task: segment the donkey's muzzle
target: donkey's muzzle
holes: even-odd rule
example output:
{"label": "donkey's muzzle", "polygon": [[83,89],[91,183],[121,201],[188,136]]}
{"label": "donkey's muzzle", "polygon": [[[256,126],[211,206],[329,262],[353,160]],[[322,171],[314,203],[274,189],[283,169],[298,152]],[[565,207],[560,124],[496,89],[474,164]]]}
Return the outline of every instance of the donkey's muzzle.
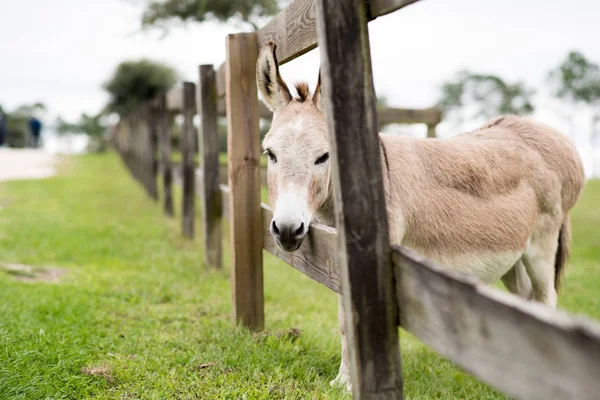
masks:
{"label": "donkey's muzzle", "polygon": [[285,251],[292,252],[299,248],[307,232],[304,222],[280,222],[278,223],[273,219],[271,223],[270,230],[271,233],[280,248]]}

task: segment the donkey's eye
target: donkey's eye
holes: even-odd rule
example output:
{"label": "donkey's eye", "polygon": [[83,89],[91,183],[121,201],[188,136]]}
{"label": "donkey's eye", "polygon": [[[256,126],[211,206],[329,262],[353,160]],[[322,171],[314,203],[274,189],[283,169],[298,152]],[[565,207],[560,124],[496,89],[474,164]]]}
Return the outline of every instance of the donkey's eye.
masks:
{"label": "donkey's eye", "polygon": [[317,165],[325,163],[329,158],[329,153],[326,153],[321,156],[315,161],[315,165]]}
{"label": "donkey's eye", "polygon": [[272,162],[275,163],[277,162],[277,159],[274,153],[269,149],[267,149],[266,152],[267,155]]}

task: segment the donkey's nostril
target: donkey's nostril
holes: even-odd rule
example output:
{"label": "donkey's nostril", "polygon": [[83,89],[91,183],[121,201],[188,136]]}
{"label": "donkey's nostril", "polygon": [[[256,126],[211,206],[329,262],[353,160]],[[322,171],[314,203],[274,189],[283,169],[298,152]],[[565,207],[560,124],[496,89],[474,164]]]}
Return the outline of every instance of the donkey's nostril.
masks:
{"label": "donkey's nostril", "polygon": [[274,220],[272,222],[272,230],[275,235],[280,235],[280,232]]}
{"label": "donkey's nostril", "polygon": [[304,223],[301,223],[300,227],[295,231],[295,235],[298,236],[303,234],[304,228]]}

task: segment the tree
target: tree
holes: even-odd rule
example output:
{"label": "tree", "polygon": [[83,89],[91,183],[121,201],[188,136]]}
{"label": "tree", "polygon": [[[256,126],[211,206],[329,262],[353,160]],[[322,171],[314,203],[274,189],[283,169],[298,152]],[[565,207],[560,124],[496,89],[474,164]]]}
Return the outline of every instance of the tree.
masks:
{"label": "tree", "polygon": [[459,71],[452,80],[444,83],[441,88],[441,95],[438,105],[448,114],[458,114],[461,121],[466,115],[468,119],[479,118],[488,119],[498,115],[507,114],[527,115],[533,112],[534,108],[531,99],[535,91],[527,86],[522,82],[509,83],[494,75],[474,73],[467,71]]}
{"label": "tree", "polygon": [[[577,51],[571,51],[563,61],[554,69],[549,72],[547,80],[553,91],[553,94],[557,99],[570,104],[573,108],[586,107],[591,114],[591,130],[592,158],[593,168],[595,168],[595,154],[600,134],[597,129],[597,124],[600,117],[600,66],[589,60],[581,53]],[[569,120],[571,126],[572,134],[574,136],[574,129],[571,112],[567,119]]]}
{"label": "tree", "polygon": [[586,58],[582,53],[575,51],[571,51],[562,63],[548,74],[548,81],[554,90],[554,96],[562,100],[589,105],[595,105],[600,103],[600,67]]}
{"label": "tree", "polygon": [[110,79],[104,85],[105,90],[109,93],[110,99],[105,111],[110,112],[114,112],[122,116],[127,114],[146,101],[154,98],[157,94],[169,90],[177,81],[178,77],[178,73],[171,67],[162,63],[145,59],[135,61],[125,61],[119,64]]}
{"label": "tree", "polygon": [[102,113],[90,116],[83,112],[76,123],[70,123],[59,117],[56,121],[55,126],[57,133],[61,135],[80,134],[84,134],[88,136],[89,140],[89,148],[96,152],[101,152],[106,150],[107,146],[107,140],[106,136],[107,128],[106,116]]}
{"label": "tree", "polygon": [[145,28],[153,26],[159,26],[165,29],[169,21],[174,20],[203,22],[211,18],[220,21],[227,21],[231,19],[237,19],[242,22],[250,24],[256,29],[259,18],[275,14],[278,10],[278,0],[213,0],[209,1],[203,0],[152,0],[148,2],[142,16],[142,26]]}

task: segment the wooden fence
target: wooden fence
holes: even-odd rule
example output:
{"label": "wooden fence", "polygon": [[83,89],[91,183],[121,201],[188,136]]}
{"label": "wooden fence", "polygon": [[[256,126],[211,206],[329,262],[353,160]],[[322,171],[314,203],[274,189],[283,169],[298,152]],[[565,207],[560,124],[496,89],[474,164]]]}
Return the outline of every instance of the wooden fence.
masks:
{"label": "wooden fence", "polygon": [[[200,143],[202,176],[199,191],[202,201],[204,242],[207,265],[221,266],[221,218],[229,219],[234,320],[256,330],[264,326],[262,250],[266,250],[319,283],[343,295],[351,359],[351,376],[355,399],[401,399],[403,390],[397,326],[402,327],[458,366],[510,396],[525,399],[594,399],[600,392],[600,324],[518,298],[482,284],[472,278],[444,269],[404,247],[389,247],[389,243],[377,133],[378,119],[372,80],[367,22],[408,5],[417,0],[296,0],[258,32],[228,35],[227,40],[227,61],[216,71],[207,65],[200,66],[197,101],[193,102],[191,84],[161,97],[123,121],[115,132],[114,142],[128,167],[153,197],[156,192],[156,150],[153,143],[167,143],[169,110],[182,110],[188,122],[195,106],[201,118]],[[271,39],[278,44],[277,55],[281,65],[320,45],[323,94],[326,98],[333,183],[337,213],[337,229],[313,224],[300,249],[293,253],[281,252],[270,235],[271,209],[260,202],[259,121],[264,111],[259,104],[255,80],[257,51]],[[228,134],[228,185],[219,184],[217,114],[226,111]],[[164,186],[170,185],[168,144],[161,148]],[[184,145],[190,145],[193,128],[189,124]],[[184,194],[195,183],[184,177]],[[184,156],[184,170],[189,167],[189,156]],[[344,175],[339,172],[340,164],[346,165]],[[145,136],[137,141],[134,134]]]}

